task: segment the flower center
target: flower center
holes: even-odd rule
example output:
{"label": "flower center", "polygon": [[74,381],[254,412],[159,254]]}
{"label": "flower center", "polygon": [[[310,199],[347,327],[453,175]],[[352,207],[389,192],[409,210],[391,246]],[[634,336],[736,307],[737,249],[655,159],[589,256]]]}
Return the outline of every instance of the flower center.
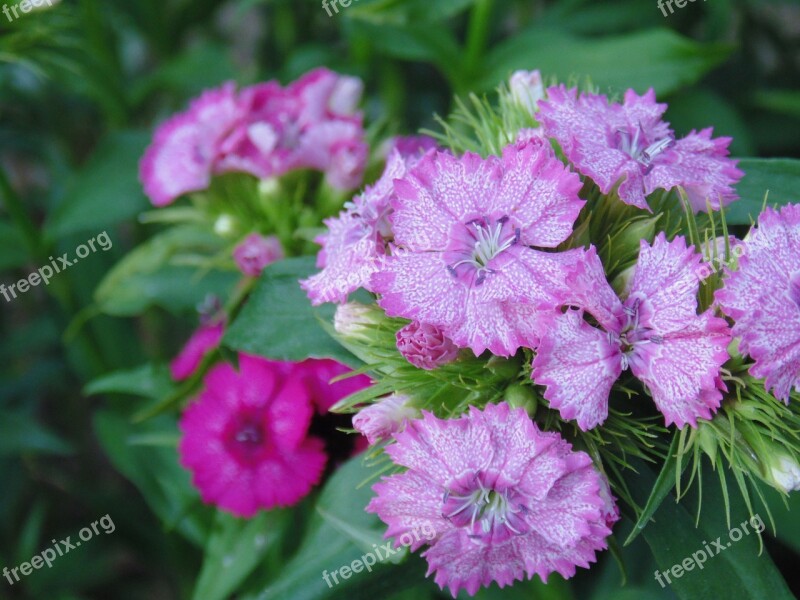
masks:
{"label": "flower center", "polygon": [[637,358],[637,350],[641,345],[650,343],[659,344],[663,343],[663,337],[650,328],[640,324],[641,298],[631,298],[625,303],[624,310],[627,321],[621,333],[608,332],[609,342],[618,344],[622,355],[622,369],[627,370]]}
{"label": "flower center", "polygon": [[454,490],[445,491],[442,504],[442,516],[452,522],[455,526],[467,528],[470,536],[486,541],[500,542],[514,535],[520,535],[527,532],[529,528],[524,518],[527,509],[524,505],[514,502],[515,495],[512,489],[500,490],[485,486],[479,472],[465,486],[456,484]]}
{"label": "flower center", "polygon": [[257,415],[240,415],[229,424],[225,441],[226,448],[236,459],[245,464],[253,464],[258,462],[267,449],[267,438],[265,428]]}
{"label": "flower center", "polygon": [[653,159],[673,145],[674,140],[670,135],[650,142],[647,140],[641,125],[639,125],[631,135],[631,130],[624,128],[620,128],[616,130],[616,141],[617,147],[639,163],[645,169],[645,173],[651,169]]}
{"label": "flower center", "polygon": [[488,274],[494,272],[490,264],[500,255],[518,242],[520,238],[520,229],[512,227],[507,216],[503,216],[499,219],[493,220],[487,217],[473,220],[460,227],[453,237],[448,253],[448,271],[455,277],[472,276],[477,274],[475,285],[481,285]]}

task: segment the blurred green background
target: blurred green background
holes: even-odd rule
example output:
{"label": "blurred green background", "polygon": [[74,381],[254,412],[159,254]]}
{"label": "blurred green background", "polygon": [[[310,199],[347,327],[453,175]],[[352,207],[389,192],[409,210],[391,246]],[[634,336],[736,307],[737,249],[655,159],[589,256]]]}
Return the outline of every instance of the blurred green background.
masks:
{"label": "blurred green background", "polygon": [[[666,117],[679,134],[714,124],[715,134],[734,136],[733,155],[800,158],[800,2],[697,0],[665,17],[654,0],[560,0],[357,0],[329,16],[318,0],[87,0],[58,3],[11,19],[0,13],[0,280],[8,285],[105,230],[115,245],[110,252],[100,252],[9,303],[0,297],[0,565],[14,567],[49,545],[109,513],[117,530],[97,538],[12,587],[0,579],[0,598],[204,598],[194,592],[212,513],[196,509],[187,477],[161,439],[174,430],[174,420],[156,419],[133,441],[126,425],[134,408],[126,395],[87,396],[86,383],[108,372],[171,359],[194,325],[191,307],[169,289],[132,291],[132,302],[148,294],[143,317],[112,311],[92,296],[97,284],[123,254],[157,231],[135,217],[149,207],[137,179],[137,164],[155,125],[206,88],[231,79],[243,84],[274,78],[287,82],[318,64],[365,79],[365,109],[367,124],[377,131],[406,133],[435,125],[433,114],[448,114],[455,94],[490,91],[514,70],[539,68],[545,76],[577,81],[588,77],[603,92],[618,96],[629,86],[641,92],[651,86],[670,107]],[[653,583],[650,559],[634,547],[627,552],[630,590],[619,592],[620,571],[607,555],[589,580],[583,571],[572,587],[520,586],[507,594],[513,598],[589,598],[607,598],[674,598]],[[796,557],[783,540],[769,542],[773,557],[789,579]],[[783,533],[800,531],[800,509],[778,521]],[[158,378],[141,377],[141,387]],[[155,396],[157,390],[132,390]]]}

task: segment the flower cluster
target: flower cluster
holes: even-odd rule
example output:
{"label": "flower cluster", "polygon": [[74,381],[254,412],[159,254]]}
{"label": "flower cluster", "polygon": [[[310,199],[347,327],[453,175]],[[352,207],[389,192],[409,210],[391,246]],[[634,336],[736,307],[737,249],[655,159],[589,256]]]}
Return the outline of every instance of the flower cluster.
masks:
{"label": "flower cluster", "polygon": [[[562,86],[544,87],[539,72],[516,72],[501,95],[499,109],[486,104],[474,115],[458,114],[457,123],[480,122],[481,153],[453,127],[440,137],[450,148],[426,146],[413,153],[391,150],[382,176],[326,225],[317,262],[322,271],[301,282],[313,304],[337,302],[335,329],[339,338],[373,369],[381,383],[370,404],[362,393],[349,404],[355,428],[381,447],[401,470],[377,483],[370,507],[387,525],[386,537],[396,539],[422,525],[437,533],[423,554],[437,583],[455,595],[497,582],[501,587],[537,573],[544,580],[553,570],[566,578],[595,559],[620,514],[611,491],[623,489],[602,475],[606,449],[590,456],[571,447],[595,448],[595,440],[635,436],[654,420],[687,431],[708,455],[728,438],[721,434],[729,412],[737,409],[749,456],[763,455],[746,468],[780,490],[795,489],[795,453],[783,453],[777,464],[769,450],[777,418],[771,405],[758,420],[735,403],[744,383],[729,370],[745,368],[784,401],[800,386],[800,213],[795,205],[765,212],[744,242],[729,235],[703,248],[697,222],[713,231],[714,212],[737,199],[735,186],[743,174],[728,155],[729,138],[713,138],[710,128],[677,139],[651,89],[642,96],[628,89],[621,102]],[[346,301],[360,287],[375,296],[372,306]],[[481,381],[486,372],[506,379]],[[624,451],[612,459],[625,464]]]}
{"label": "flower cluster", "polygon": [[330,185],[341,190],[355,189],[361,182],[368,150],[365,142],[361,116],[357,109],[363,86],[358,78],[338,75],[322,67],[310,72],[286,87],[272,81],[244,88],[237,92],[232,82],[206,92],[192,102],[188,110],[171,117],[159,127],[140,164],[140,176],[146,193],[156,207],[168,205],[181,195],[207,189],[215,175],[231,172],[247,173],[262,179],[276,177],[296,169],[311,169],[324,172]]}

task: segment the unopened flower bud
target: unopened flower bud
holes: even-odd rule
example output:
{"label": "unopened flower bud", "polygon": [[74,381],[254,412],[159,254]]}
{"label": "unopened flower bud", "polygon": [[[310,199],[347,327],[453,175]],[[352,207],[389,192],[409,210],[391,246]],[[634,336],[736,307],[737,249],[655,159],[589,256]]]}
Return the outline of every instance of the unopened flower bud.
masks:
{"label": "unopened flower bud", "polygon": [[214,224],[214,232],[221,237],[227,237],[236,232],[237,222],[233,216],[226,214],[221,214],[216,220]]}
{"label": "unopened flower bud", "polygon": [[767,481],[777,489],[787,493],[794,491],[800,490],[800,465],[794,457],[787,453],[783,452],[778,452],[765,461]]}
{"label": "unopened flower bud", "polygon": [[538,405],[538,401],[535,393],[531,385],[515,384],[506,389],[504,396],[507,403],[513,408],[521,407],[525,409],[528,415],[532,417],[535,415]]}
{"label": "unopened flower bud", "polygon": [[514,100],[526,108],[531,114],[538,110],[537,102],[545,97],[545,93],[540,72],[537,70],[530,71],[518,70],[512,74],[509,83],[511,94]]}
{"label": "unopened flower bud", "polygon": [[366,305],[356,302],[348,302],[337,306],[334,318],[334,330],[344,338],[349,340],[367,342],[371,340],[371,335],[383,317],[381,310],[374,305]]}
{"label": "unopened flower bud", "polygon": [[457,358],[459,349],[437,326],[414,321],[398,331],[396,335],[397,347],[401,354],[412,364],[421,369],[432,370]]}
{"label": "unopened flower bud", "polygon": [[403,430],[407,420],[419,417],[419,410],[409,405],[410,397],[395,393],[379,401],[360,410],[358,414],[353,417],[353,425],[355,429],[365,436],[371,445],[389,438],[394,434]]}
{"label": "unopened flower bud", "polygon": [[283,247],[277,237],[273,236],[266,237],[253,233],[245,238],[234,250],[233,257],[238,267],[242,273],[250,277],[258,277],[267,265],[284,257]]}

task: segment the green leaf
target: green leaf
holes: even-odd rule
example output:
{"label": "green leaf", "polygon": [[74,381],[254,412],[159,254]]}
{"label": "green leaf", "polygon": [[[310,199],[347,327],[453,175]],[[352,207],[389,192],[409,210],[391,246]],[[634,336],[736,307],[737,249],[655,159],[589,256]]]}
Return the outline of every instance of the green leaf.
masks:
{"label": "green leaf", "polygon": [[35,421],[31,415],[3,410],[0,414],[0,457],[30,452],[62,455],[71,454],[74,450],[68,443]]}
{"label": "green leaf", "polygon": [[274,263],[265,269],[254,290],[241,312],[228,329],[223,340],[224,344],[236,350],[252,353],[275,360],[300,361],[309,358],[331,358],[352,364],[355,359],[325,331],[320,322],[331,323],[335,310],[333,305],[327,304],[320,307],[313,307],[298,282],[316,272],[314,257],[298,257]]}
{"label": "green leaf", "polygon": [[430,62],[437,66],[454,86],[458,83],[463,54],[450,29],[439,25],[424,24],[394,25],[376,25],[367,22],[357,21],[352,24],[353,31],[371,42],[380,51],[391,57],[409,61]]}
{"label": "green leaf", "polygon": [[8,223],[4,222],[0,222],[0,270],[6,270],[22,266],[26,263],[28,256],[24,239],[19,233],[18,230]]}
{"label": "green leaf", "polygon": [[[388,543],[380,537],[385,528],[376,516],[364,510],[373,493],[368,485],[357,486],[377,476],[375,468],[364,467],[361,457],[355,457],[338,469],[327,483],[318,501],[316,510],[298,550],[284,565],[277,578],[253,595],[245,595],[242,600],[270,600],[276,598],[290,598],[294,600],[314,600],[340,598],[381,598],[420,584],[424,581],[425,567],[416,555],[396,567],[385,561],[375,560],[375,564],[351,573],[346,579],[338,575],[334,578],[333,574],[359,560],[363,566],[365,557],[376,549],[371,545],[364,547],[373,538],[375,545]],[[324,574],[328,575],[329,584],[325,582]]]}
{"label": "green leaf", "polygon": [[101,311],[116,316],[129,316],[139,314],[149,307],[156,305],[176,313],[193,308],[209,294],[225,297],[240,277],[237,271],[215,271],[204,272],[197,268],[174,264],[175,259],[183,254],[200,254],[206,257],[222,249],[223,241],[205,228],[192,225],[184,225],[171,228],[155,236],[132,251],[109,272],[95,291],[95,299]]}
{"label": "green leaf", "polygon": [[[676,431],[667,454],[667,457],[643,509],[629,536],[625,540],[624,545],[629,545],[644,529],[669,493],[675,488],[678,474],[678,453],[680,432]],[[680,470],[680,475],[689,464],[690,460],[683,460]]]}
{"label": "green leaf", "polygon": [[440,21],[454,16],[465,10],[477,0],[355,0],[359,3],[351,5],[345,13],[347,18],[361,20],[376,24],[387,25],[430,23]]}
{"label": "green leaf", "polygon": [[111,133],[99,143],[92,156],[68,184],[65,198],[51,215],[46,224],[46,232],[50,238],[59,238],[73,233],[88,232],[101,232],[106,228],[120,222],[132,219],[148,206],[138,178],[138,162],[150,140],[150,133],[138,131],[121,131]]}
{"label": "green leaf", "polygon": [[205,551],[202,569],[198,578],[193,596],[194,600],[223,600],[230,597],[247,577],[280,541],[290,521],[291,512],[287,511],[260,512],[252,519],[237,518],[222,512],[217,513],[215,523]]}
{"label": "green leaf", "polygon": [[569,33],[540,28],[532,28],[496,46],[486,57],[485,72],[480,85],[480,90],[489,90],[506,80],[515,69],[539,68],[545,76],[556,76],[562,81],[576,75],[582,77],[587,76],[603,91],[609,90],[620,93],[629,88],[642,92],[653,86],[660,96],[695,82],[704,74],[727,58],[732,48],[721,44],[701,44],[683,37],[668,29],[652,29],[621,36],[590,39],[573,37]]}
{"label": "green leaf", "polygon": [[146,364],[133,369],[116,371],[97,378],[87,384],[82,392],[86,395],[108,394],[113,393],[134,395],[156,400],[166,396],[174,391],[175,385],[170,375],[169,369],[165,364]]}
{"label": "green leaf", "polygon": [[165,416],[154,418],[142,423],[133,424],[123,417],[111,411],[102,410],[95,413],[93,422],[96,435],[114,467],[133,483],[141,493],[152,510],[165,524],[166,529],[175,529],[192,542],[199,546],[204,544],[208,537],[210,511],[202,507],[197,491],[191,486],[189,473],[179,465],[176,448],[141,444],[136,441],[146,436],[175,434],[178,427],[174,419]]}
{"label": "green leaf", "polygon": [[725,208],[727,224],[749,224],[756,219],[762,209],[766,196],[768,205],[782,205],[800,202],[800,160],[776,158],[743,158],[737,165],[746,174],[739,183],[737,189],[740,199]]}
{"label": "green leaf", "polygon": [[[715,477],[706,477],[702,484],[703,509],[696,529],[693,511],[697,504],[697,491],[695,487],[679,504],[672,501],[663,502],[643,534],[657,562],[660,572],[671,571],[668,580],[663,576],[665,587],[669,586],[682,599],[735,597],[739,600],[793,600],[793,596],[766,551],[760,554],[759,540],[750,521],[740,494],[731,495],[731,530],[727,524],[720,485]],[[633,493],[643,499],[655,482],[654,474],[643,464],[639,474],[631,481]],[[722,550],[713,545],[717,539],[721,543]],[[743,524],[746,520],[748,533],[744,535]],[[671,572],[676,565],[682,570]]]}

